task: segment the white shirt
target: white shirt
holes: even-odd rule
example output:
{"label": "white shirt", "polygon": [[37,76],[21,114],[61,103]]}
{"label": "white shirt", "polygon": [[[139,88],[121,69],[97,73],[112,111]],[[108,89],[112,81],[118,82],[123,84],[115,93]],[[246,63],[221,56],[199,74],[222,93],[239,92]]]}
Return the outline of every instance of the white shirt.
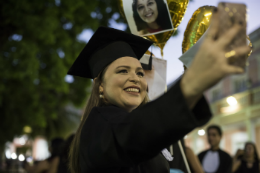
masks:
{"label": "white shirt", "polygon": [[166,160],[171,161],[174,159],[169,151],[165,148],[166,149],[164,149],[161,151],[163,155],[166,159]]}
{"label": "white shirt", "polygon": [[211,173],[215,173],[217,170],[219,166],[220,161],[219,156],[219,155],[218,151],[208,151],[204,157],[202,163],[203,168],[205,172]]}

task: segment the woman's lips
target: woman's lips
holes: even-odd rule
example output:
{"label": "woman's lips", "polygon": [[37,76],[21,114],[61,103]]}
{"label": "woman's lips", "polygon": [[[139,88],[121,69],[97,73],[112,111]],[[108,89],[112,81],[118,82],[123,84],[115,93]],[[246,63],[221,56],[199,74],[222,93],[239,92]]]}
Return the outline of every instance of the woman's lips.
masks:
{"label": "woman's lips", "polygon": [[137,96],[141,93],[138,92],[133,92],[124,90],[126,93]]}
{"label": "woman's lips", "polygon": [[149,13],[144,16],[147,18],[151,18],[149,17],[153,16],[153,13]]}

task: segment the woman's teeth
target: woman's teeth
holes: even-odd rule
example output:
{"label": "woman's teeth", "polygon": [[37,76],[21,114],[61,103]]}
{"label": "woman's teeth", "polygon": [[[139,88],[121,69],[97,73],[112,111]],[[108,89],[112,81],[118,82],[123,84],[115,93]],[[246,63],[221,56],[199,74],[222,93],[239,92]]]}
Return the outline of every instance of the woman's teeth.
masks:
{"label": "woman's teeth", "polygon": [[145,15],[145,17],[148,17],[152,16],[152,13],[148,13],[150,14]]}
{"label": "woman's teeth", "polygon": [[139,92],[139,89],[135,88],[128,88],[124,91],[133,92]]}

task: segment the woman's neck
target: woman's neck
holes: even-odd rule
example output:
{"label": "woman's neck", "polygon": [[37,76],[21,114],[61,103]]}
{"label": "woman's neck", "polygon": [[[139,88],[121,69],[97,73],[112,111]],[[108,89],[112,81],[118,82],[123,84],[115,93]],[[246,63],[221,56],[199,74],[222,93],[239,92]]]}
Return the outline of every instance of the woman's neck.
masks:
{"label": "woman's neck", "polygon": [[153,23],[148,23],[149,28],[154,29],[159,29],[161,27],[156,23],[158,22],[151,22]]}
{"label": "woman's neck", "polygon": [[254,156],[244,156],[244,160],[248,162],[254,162]]}

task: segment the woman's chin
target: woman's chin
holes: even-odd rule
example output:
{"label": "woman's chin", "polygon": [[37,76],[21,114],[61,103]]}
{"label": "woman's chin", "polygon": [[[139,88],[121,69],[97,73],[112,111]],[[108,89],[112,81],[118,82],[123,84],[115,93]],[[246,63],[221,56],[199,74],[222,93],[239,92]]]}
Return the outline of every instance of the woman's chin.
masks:
{"label": "woman's chin", "polygon": [[147,20],[146,22],[147,24],[151,24],[155,22],[155,20]]}
{"label": "woman's chin", "polygon": [[147,18],[144,20],[147,24],[151,24],[155,22],[156,22],[156,18],[152,17],[151,18]]}
{"label": "woman's chin", "polygon": [[138,107],[139,105],[140,107],[141,102],[139,101],[130,101],[126,103],[125,102],[125,106],[128,108],[133,110],[134,109]]}

